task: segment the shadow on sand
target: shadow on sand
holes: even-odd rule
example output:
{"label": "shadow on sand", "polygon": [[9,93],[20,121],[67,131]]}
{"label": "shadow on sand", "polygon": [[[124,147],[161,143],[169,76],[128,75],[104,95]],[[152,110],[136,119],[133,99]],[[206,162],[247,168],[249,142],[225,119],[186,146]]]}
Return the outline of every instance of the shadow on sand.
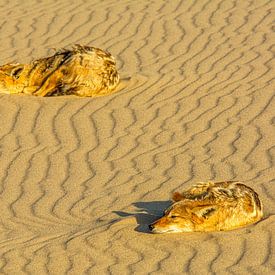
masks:
{"label": "shadow on sand", "polygon": [[149,233],[148,225],[150,224],[162,216],[165,209],[173,203],[170,201],[155,201],[153,202],[139,202],[133,203],[134,206],[138,208],[136,213],[129,213],[121,211],[113,211],[114,213],[123,218],[123,217],[127,217],[134,216],[138,225],[135,229],[135,231],[146,233]]}

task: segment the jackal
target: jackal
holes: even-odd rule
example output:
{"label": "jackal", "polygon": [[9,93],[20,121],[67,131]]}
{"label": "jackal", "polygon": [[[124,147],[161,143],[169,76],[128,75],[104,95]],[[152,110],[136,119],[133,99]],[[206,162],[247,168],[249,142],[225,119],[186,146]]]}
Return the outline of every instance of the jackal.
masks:
{"label": "jackal", "polygon": [[203,231],[215,231],[230,230],[254,223],[260,220],[263,217],[262,204],[256,192],[251,188],[240,182],[234,182],[213,182],[199,183],[181,194],[177,192],[173,194],[173,199],[174,203],[165,211],[163,217],[148,226],[152,233],[188,232]]}
{"label": "jackal", "polygon": [[118,85],[120,80],[114,57],[109,53],[97,48],[87,46],[75,45],[72,50],[63,49],[58,51],[52,56],[36,60],[28,64],[8,64],[0,66],[0,93],[13,94],[17,94],[24,93],[38,96],[67,95],[87,96],[91,97],[95,96],[106,95],[114,92]]}

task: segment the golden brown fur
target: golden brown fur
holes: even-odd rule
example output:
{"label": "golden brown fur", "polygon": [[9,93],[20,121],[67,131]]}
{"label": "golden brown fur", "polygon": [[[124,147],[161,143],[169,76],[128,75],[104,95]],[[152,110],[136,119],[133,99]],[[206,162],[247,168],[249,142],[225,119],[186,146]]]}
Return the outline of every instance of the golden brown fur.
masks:
{"label": "golden brown fur", "polygon": [[206,183],[199,183],[181,194],[177,192],[173,194],[174,203],[166,210],[164,216],[149,226],[150,230],[154,233],[179,232],[212,231],[231,230],[237,228],[259,221],[263,217],[262,206],[257,194],[254,190],[240,182],[208,182]]}
{"label": "golden brown fur", "polygon": [[52,56],[34,61],[29,64],[7,64],[0,67],[0,93],[17,94],[22,93],[40,96],[63,95],[93,96],[105,95],[114,92],[119,82],[119,76],[117,71],[114,57],[109,53],[97,48],[77,45],[71,50],[61,50],[57,52]]}

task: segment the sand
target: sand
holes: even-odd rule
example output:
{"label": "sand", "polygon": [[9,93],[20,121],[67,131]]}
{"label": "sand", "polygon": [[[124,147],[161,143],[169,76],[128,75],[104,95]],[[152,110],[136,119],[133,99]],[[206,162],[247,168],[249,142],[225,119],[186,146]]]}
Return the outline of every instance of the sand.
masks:
{"label": "sand", "polygon": [[[125,89],[113,95],[93,99],[72,97],[46,98],[0,95],[0,272],[4,274],[271,274],[275,269],[274,248],[275,217],[274,156],[274,129],[271,124],[274,113],[274,61],[272,57],[273,34],[272,25],[274,1],[187,0],[183,1],[94,1],[45,0],[9,1],[0,0],[1,65],[8,62],[27,62],[53,53],[52,48],[71,47],[75,42],[108,50],[116,57],[121,77],[132,76]],[[150,235],[146,226],[156,219],[169,204],[172,191],[182,191],[197,181],[240,180],[257,191],[264,204],[264,219],[257,224],[230,232]]]}

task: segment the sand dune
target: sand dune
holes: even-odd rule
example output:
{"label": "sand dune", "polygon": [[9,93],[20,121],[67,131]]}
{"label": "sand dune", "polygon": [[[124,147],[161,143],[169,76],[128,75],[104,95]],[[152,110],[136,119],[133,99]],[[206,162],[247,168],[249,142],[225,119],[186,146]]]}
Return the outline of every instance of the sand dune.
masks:
{"label": "sand dune", "polygon": [[[51,48],[69,47],[75,43],[85,44],[109,50],[117,59],[120,75],[132,77],[127,88],[114,95],[94,99],[69,97],[51,98],[0,95],[0,222],[0,274],[246,274],[271,274],[274,269],[275,196],[274,179],[274,132],[272,125],[274,111],[274,61],[272,51],[275,37],[272,33],[273,1],[125,1],[85,1],[51,0],[7,1],[1,0],[0,7],[1,63],[29,61],[52,53]],[[264,204],[265,219],[255,225],[235,231],[205,234],[182,234],[154,235],[147,232],[147,224],[156,219],[169,204],[170,194],[175,190],[180,191],[194,183],[203,180],[241,180],[258,192]]]}

